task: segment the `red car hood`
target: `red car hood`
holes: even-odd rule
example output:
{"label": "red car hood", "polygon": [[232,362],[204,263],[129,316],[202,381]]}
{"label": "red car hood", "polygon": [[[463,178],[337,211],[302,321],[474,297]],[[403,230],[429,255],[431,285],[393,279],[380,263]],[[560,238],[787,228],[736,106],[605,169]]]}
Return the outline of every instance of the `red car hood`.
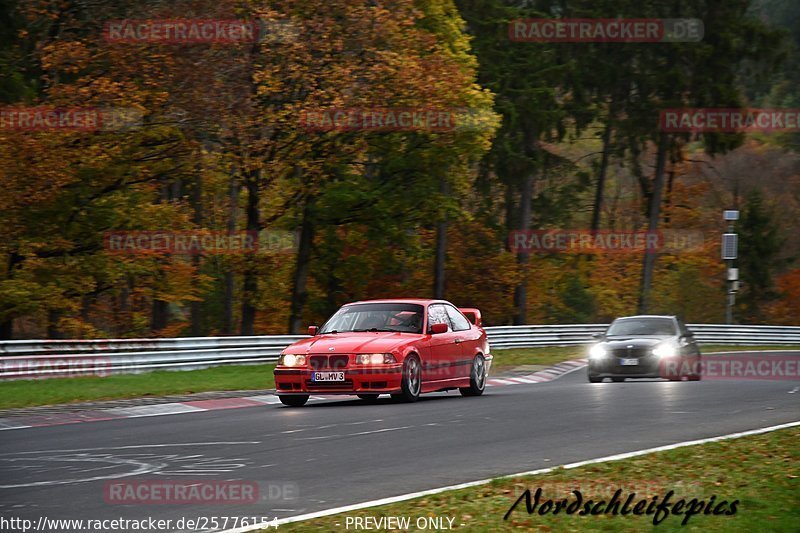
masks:
{"label": "red car hood", "polygon": [[346,333],[326,334],[319,335],[296,342],[285,349],[283,353],[300,354],[315,353],[324,354],[347,353],[389,353],[406,345],[414,343],[424,339],[425,335],[409,333],[371,332],[344,332]]}

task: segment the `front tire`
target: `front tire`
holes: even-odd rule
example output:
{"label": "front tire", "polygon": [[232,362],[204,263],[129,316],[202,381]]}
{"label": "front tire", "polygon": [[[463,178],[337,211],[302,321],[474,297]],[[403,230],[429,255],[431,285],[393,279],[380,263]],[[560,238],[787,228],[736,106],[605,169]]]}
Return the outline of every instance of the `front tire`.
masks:
{"label": "front tire", "polygon": [[309,399],[309,395],[279,395],[279,399],[284,405],[292,407],[300,407],[305,405]]}
{"label": "front tire", "polygon": [[591,383],[598,383],[602,382],[603,378],[590,374],[588,374],[588,381]]}
{"label": "front tire", "polygon": [[486,383],[486,370],[484,357],[481,355],[477,355],[473,360],[473,362],[470,374],[470,387],[459,388],[460,393],[465,397],[478,396],[482,395],[485,389]]}
{"label": "front tire", "polygon": [[421,392],[421,365],[418,357],[414,355],[406,357],[403,366],[401,389],[401,393],[397,394],[392,394],[392,399],[410,403],[418,400]]}
{"label": "front tire", "polygon": [[688,379],[690,381],[701,381],[702,377],[701,362],[702,360],[700,354],[698,354],[695,363],[694,367],[695,372],[690,375]]}

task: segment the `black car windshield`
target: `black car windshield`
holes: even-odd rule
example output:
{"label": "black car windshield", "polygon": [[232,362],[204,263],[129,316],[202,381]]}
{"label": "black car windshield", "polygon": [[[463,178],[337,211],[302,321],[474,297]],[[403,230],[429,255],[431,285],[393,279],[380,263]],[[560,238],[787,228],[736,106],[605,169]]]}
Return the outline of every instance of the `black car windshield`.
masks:
{"label": "black car windshield", "polygon": [[384,331],[418,333],[422,333],[423,311],[423,306],[417,304],[399,303],[368,303],[344,306],[327,321],[321,329],[321,333],[347,332],[358,331]]}
{"label": "black car windshield", "polygon": [[632,318],[622,319],[614,321],[607,331],[606,335],[611,336],[627,336],[636,335],[651,336],[674,335],[676,334],[675,322],[670,318],[654,317],[646,318]]}

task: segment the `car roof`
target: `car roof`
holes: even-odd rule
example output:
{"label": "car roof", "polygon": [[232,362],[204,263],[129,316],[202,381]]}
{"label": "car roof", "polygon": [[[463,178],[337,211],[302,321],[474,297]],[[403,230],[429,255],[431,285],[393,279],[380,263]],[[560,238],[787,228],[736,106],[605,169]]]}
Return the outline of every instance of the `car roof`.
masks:
{"label": "car roof", "polygon": [[396,298],[392,299],[381,299],[365,300],[350,302],[344,305],[349,305],[371,303],[415,303],[421,305],[426,305],[434,303],[451,303],[445,300],[416,298]]}

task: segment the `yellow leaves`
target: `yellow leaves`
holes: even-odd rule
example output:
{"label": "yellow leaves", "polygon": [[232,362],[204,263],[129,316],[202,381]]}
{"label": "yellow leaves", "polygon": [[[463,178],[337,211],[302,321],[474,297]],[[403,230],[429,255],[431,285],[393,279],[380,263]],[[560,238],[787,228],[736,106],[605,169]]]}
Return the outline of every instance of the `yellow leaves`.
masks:
{"label": "yellow leaves", "polygon": [[76,74],[88,67],[91,59],[91,53],[89,49],[83,42],[77,41],[72,41],[58,40],[43,46],[41,58],[42,65],[45,70],[55,70],[67,74]]}

